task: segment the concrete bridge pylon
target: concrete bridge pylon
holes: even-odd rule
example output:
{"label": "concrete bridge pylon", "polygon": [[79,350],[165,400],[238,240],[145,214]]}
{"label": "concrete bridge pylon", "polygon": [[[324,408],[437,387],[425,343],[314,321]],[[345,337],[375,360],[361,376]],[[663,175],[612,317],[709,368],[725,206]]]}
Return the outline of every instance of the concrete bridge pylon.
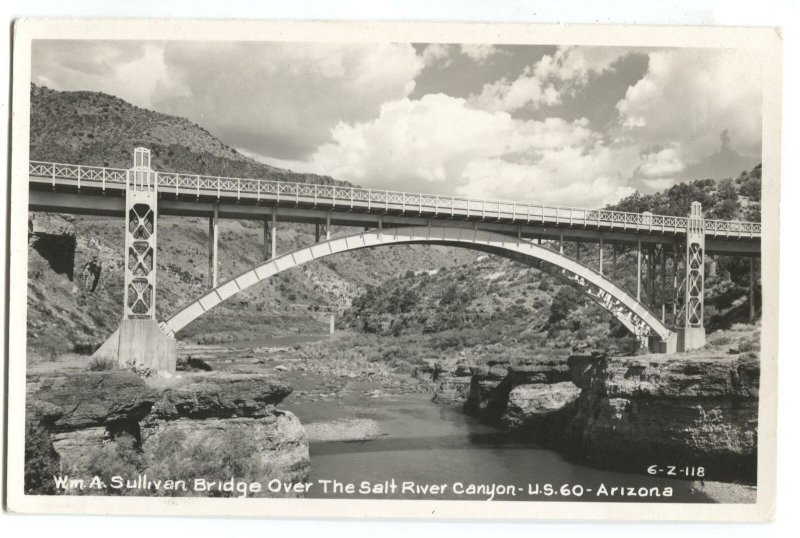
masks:
{"label": "concrete bridge pylon", "polygon": [[114,361],[121,367],[131,367],[161,372],[174,372],[176,367],[176,341],[163,332],[156,319],[156,277],[158,192],[157,175],[150,167],[150,151],[145,148],[136,148],[134,152],[134,166],[128,171],[126,188],[124,290],[123,318],[119,327],[95,353],[93,357],[100,357]]}

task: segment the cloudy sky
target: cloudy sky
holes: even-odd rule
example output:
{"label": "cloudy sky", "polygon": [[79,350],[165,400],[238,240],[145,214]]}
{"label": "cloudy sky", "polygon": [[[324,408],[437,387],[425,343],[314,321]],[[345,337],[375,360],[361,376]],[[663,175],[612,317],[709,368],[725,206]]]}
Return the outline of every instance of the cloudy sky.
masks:
{"label": "cloudy sky", "polygon": [[102,91],[164,113],[187,117],[237,149],[259,160],[289,169],[329,175],[368,187],[596,207],[614,201],[637,189],[648,193],[686,179],[731,177],[761,161],[761,70],[755,59],[742,52],[727,50],[417,44],[363,44],[101,41],[36,41],[33,50],[32,82],[55,89]]}

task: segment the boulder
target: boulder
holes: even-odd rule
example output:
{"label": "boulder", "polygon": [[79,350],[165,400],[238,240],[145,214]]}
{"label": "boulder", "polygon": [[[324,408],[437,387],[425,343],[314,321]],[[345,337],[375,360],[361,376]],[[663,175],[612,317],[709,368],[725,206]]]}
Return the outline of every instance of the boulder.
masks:
{"label": "boulder", "polygon": [[557,414],[563,413],[565,409],[575,404],[580,394],[581,390],[570,381],[551,384],[543,383],[519,385],[515,387],[510,391],[506,410],[502,417],[503,424],[511,428],[520,429],[534,426],[546,421]]}

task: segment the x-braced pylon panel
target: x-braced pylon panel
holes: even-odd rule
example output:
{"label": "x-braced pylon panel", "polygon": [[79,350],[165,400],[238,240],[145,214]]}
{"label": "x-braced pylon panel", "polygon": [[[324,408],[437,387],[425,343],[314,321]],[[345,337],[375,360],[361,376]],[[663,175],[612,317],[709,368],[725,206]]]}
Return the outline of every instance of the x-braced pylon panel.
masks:
{"label": "x-braced pylon panel", "polygon": [[686,327],[703,327],[703,309],[704,275],[703,246],[696,242],[690,242],[687,248],[686,300]]}
{"label": "x-braced pylon panel", "polygon": [[704,304],[704,250],[705,237],[703,220],[700,203],[693,202],[688,220],[686,240],[685,279],[683,288],[684,292],[684,315],[683,320],[686,328],[703,328]]}
{"label": "x-braced pylon panel", "polygon": [[150,158],[149,151],[143,148],[137,148],[134,157],[134,167],[128,171],[126,198],[126,216],[127,222],[125,238],[125,267],[124,318],[129,319],[155,319],[156,255],[157,205],[157,187],[155,183],[156,175],[150,168]]}

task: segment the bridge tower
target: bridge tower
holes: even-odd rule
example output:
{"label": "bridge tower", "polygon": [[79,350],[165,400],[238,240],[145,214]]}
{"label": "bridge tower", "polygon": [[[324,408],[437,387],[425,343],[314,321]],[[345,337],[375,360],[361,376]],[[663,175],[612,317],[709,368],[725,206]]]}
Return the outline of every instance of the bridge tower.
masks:
{"label": "bridge tower", "polygon": [[148,368],[155,371],[175,372],[176,352],[175,340],[161,329],[156,319],[156,307],[158,174],[150,168],[150,151],[145,148],[134,148],[134,166],[126,173],[125,252],[123,317],[119,328],[94,355],[114,359],[120,367]]}
{"label": "bridge tower", "polygon": [[686,272],[683,292],[684,296],[683,305],[684,309],[682,318],[683,324],[682,335],[680,331],[678,347],[685,350],[694,349],[705,346],[706,336],[704,324],[704,286],[705,238],[704,222],[702,214],[702,208],[700,202],[692,202],[690,215],[687,220],[685,263]]}
{"label": "bridge tower", "polygon": [[124,320],[140,319],[155,319],[157,211],[157,174],[150,169],[150,151],[144,148],[134,148],[134,167],[127,172],[124,286]]}

